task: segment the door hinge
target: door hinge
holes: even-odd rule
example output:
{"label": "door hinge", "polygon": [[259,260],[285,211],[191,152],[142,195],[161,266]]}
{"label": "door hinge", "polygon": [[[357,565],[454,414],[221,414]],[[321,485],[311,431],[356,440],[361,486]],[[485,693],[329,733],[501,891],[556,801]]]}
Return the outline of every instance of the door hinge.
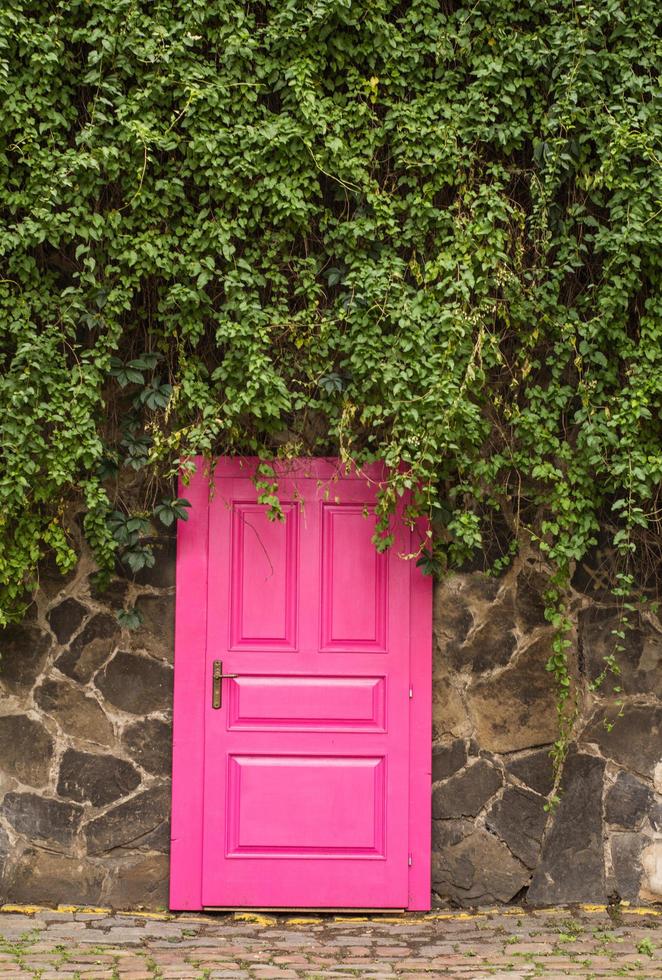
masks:
{"label": "door hinge", "polygon": [[413,687],[410,686],[409,689],[409,698],[412,699],[413,697]]}
{"label": "door hinge", "polygon": [[413,863],[413,859],[411,854],[409,854],[408,857],[408,866],[410,866],[411,867]]}

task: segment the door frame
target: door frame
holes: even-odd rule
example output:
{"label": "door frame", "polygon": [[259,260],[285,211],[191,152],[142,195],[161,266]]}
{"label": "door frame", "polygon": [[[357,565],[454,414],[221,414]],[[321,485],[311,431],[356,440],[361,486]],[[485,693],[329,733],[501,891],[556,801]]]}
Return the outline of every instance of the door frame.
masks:
{"label": "door frame", "polygon": [[[202,910],[203,799],[204,763],[204,704],[209,692],[205,668],[209,535],[210,463],[202,457],[193,457],[197,470],[186,487],[180,479],[179,495],[191,501],[189,520],[178,522],[176,575],[171,841],[170,864],[170,909],[175,910]],[[429,910],[431,895],[431,815],[432,583],[410,559],[410,646],[409,655],[410,699],[409,732],[409,830],[408,910]],[[315,458],[282,464],[282,476],[292,476],[293,466],[303,475],[326,481],[337,476],[342,466],[338,459]],[[259,459],[247,457],[221,457],[215,462],[213,478],[252,476]],[[342,472],[341,479],[367,479],[378,482],[385,469],[379,464],[372,464],[347,475]],[[425,524],[421,522],[418,530],[424,530]]]}

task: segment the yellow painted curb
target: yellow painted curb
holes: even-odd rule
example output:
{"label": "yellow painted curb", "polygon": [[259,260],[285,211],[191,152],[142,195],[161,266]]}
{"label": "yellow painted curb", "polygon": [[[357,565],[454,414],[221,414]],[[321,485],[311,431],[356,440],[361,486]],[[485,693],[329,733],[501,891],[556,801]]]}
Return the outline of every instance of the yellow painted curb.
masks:
{"label": "yellow painted curb", "polygon": [[[433,911],[419,915],[381,916],[335,915],[333,921],[411,924],[421,924],[431,921],[467,921],[495,916],[571,915],[574,908],[588,914],[606,913],[609,907],[604,904],[583,903],[576,906],[541,908],[527,910],[520,907],[491,908],[483,910],[456,912]],[[44,912],[75,913],[103,916],[118,916],[160,921],[172,921],[208,923],[213,921],[213,914],[205,916],[185,913],[180,916],[176,913],[121,910],[113,910],[109,908],[71,905],[45,906],[8,903],[0,906],[0,913],[11,913],[29,916]],[[253,923],[261,927],[275,926],[279,920],[256,912],[242,911],[233,914],[234,921]],[[662,908],[631,906],[627,901],[613,907],[619,914],[656,917],[662,917]],[[324,920],[318,916],[286,918],[285,923],[289,925],[323,924]]]}

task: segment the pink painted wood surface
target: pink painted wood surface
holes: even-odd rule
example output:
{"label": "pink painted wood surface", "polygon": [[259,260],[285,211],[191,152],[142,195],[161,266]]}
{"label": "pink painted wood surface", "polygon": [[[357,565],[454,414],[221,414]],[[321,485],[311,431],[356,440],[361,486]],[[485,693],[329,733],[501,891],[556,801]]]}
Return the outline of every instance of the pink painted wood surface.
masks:
{"label": "pink painted wood surface", "polygon": [[[219,460],[211,501],[195,476],[196,500],[187,532],[180,531],[178,566],[174,791],[171,907],[239,906],[280,907],[429,907],[431,626],[430,583],[399,554],[412,550],[411,532],[400,523],[393,549],[381,556],[371,543],[375,490],[382,471],[375,467],[361,474],[341,475],[336,460],[302,460],[282,471],[279,492],[287,519],[271,523],[259,505],[251,478],[255,461]],[[206,577],[195,566],[196,588],[187,575],[193,566],[189,548],[196,533],[208,542]],[[224,672],[238,675],[223,681],[223,706],[215,711],[211,699],[213,661],[222,659]],[[187,758],[181,747],[196,738],[205,745],[202,777],[199,743]],[[206,637],[200,645],[200,623],[206,620]],[[178,683],[182,670],[190,679]]]}

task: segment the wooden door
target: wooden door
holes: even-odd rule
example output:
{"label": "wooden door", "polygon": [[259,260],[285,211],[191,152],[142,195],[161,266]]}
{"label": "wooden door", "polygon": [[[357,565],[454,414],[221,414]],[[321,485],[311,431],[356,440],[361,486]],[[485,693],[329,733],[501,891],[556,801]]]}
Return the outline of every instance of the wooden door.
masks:
{"label": "wooden door", "polygon": [[[430,624],[429,584],[404,554],[411,552],[411,530],[399,522],[393,547],[380,555],[372,543],[377,472],[340,477],[337,461],[301,461],[283,470],[278,487],[285,520],[273,522],[257,499],[252,477],[255,461],[220,460],[215,472],[213,494],[209,496],[199,474],[190,521],[181,527],[178,563],[174,787],[171,907],[422,908],[429,902]],[[190,740],[190,725],[196,729],[196,805],[188,804],[191,756],[179,739]],[[193,905],[180,886],[194,864],[197,870]],[[195,522],[206,525],[205,558],[200,557]],[[193,699],[187,675],[193,663],[198,682]],[[191,650],[191,602],[194,606],[195,651]]]}

